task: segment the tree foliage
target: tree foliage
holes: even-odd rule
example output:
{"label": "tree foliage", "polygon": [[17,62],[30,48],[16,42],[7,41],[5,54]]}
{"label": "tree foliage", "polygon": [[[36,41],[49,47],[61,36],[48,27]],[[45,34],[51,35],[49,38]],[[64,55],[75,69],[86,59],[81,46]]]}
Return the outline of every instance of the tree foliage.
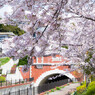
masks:
{"label": "tree foliage", "polygon": [[[32,62],[32,57],[35,56],[41,56],[49,54],[57,53],[69,58],[72,58],[72,60],[76,60],[80,62],[84,62],[85,64],[84,66],[85,68],[89,66],[95,68],[94,60],[95,58],[95,14],[94,16],[95,10],[95,0],[1,0],[0,3],[0,7],[2,7],[6,4],[8,4],[12,7],[13,11],[12,15],[6,14],[6,23],[14,25],[18,25],[23,29],[27,32],[26,33],[18,37],[19,36],[15,36],[13,39],[5,41],[5,48],[8,48],[5,54],[5,55],[10,57],[21,58],[26,56],[27,55],[29,56],[28,61],[29,64],[33,63]],[[93,48],[93,53],[90,54],[91,50],[89,49]],[[8,42],[9,43],[6,47],[6,43]],[[88,54],[86,53],[89,52]]]}

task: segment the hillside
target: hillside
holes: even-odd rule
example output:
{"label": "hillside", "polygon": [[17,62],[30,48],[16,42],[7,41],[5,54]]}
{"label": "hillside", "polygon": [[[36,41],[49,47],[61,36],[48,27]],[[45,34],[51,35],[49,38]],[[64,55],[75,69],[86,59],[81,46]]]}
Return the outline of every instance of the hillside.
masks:
{"label": "hillside", "polygon": [[0,25],[0,32],[13,32],[14,34],[19,36],[20,35],[24,34],[25,32],[19,28],[18,27],[18,26],[7,25],[1,24]]}

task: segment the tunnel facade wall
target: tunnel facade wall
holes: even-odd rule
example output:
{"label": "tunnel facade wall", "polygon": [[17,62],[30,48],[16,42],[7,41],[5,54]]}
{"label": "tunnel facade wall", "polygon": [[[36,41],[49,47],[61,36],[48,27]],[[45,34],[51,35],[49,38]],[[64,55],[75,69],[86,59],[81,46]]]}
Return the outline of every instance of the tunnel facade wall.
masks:
{"label": "tunnel facade wall", "polygon": [[35,87],[40,85],[41,81],[45,79],[46,77],[51,75],[54,74],[63,74],[72,80],[76,79],[75,78],[71,73],[68,73],[65,71],[57,69],[53,70],[47,71],[40,75],[36,81],[35,80],[34,85]]}
{"label": "tunnel facade wall", "polygon": [[[57,66],[59,67],[55,66],[44,66],[40,69],[36,68],[36,66],[32,66],[31,69],[31,77],[34,77],[34,81],[35,83],[37,79],[44,73],[49,71],[58,69],[61,70],[65,71],[68,70],[69,71],[70,70],[69,66]],[[50,72],[50,74],[51,74],[51,73]]]}

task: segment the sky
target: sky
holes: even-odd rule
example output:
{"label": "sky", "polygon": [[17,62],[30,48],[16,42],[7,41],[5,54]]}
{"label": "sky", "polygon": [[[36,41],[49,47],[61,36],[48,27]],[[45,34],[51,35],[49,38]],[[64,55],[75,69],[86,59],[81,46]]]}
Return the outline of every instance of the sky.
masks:
{"label": "sky", "polygon": [[10,13],[12,13],[12,9],[11,6],[7,5],[3,6],[5,7],[0,8],[0,17],[4,18],[4,14],[5,12]]}

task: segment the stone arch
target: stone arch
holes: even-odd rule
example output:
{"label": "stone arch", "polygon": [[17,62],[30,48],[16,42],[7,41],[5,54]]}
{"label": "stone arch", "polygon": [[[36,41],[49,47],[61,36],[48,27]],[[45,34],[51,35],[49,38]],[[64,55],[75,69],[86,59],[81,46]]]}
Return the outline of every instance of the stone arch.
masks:
{"label": "stone arch", "polygon": [[39,76],[39,77],[34,84],[35,87],[40,85],[41,81],[43,80],[48,76],[55,74],[61,74],[62,73],[73,81],[74,79],[75,81],[75,77],[70,73],[68,73],[65,71],[57,69],[53,70],[52,70],[44,72],[43,74]]}

